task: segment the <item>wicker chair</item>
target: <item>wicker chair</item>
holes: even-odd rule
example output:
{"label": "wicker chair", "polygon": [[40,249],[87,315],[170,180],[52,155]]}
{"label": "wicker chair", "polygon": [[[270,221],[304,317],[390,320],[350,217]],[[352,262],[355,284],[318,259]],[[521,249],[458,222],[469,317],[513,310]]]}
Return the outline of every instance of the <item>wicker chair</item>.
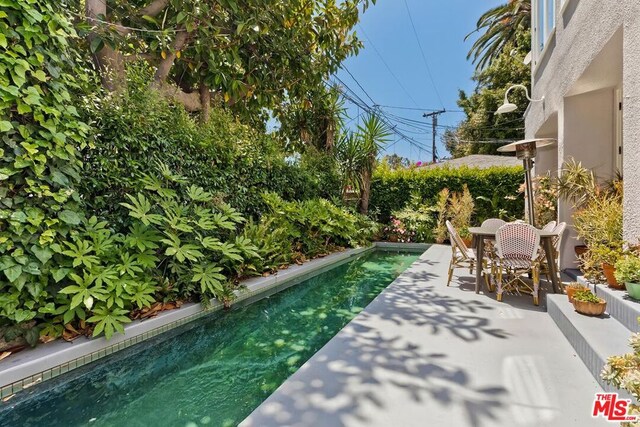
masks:
{"label": "wicker chair", "polygon": [[[502,302],[502,294],[506,291],[512,291],[529,293],[533,294],[533,301],[535,305],[539,305],[539,269],[538,258],[540,242],[540,236],[536,228],[528,224],[508,223],[501,227],[496,233],[497,259],[493,264],[493,268],[497,283],[497,300]],[[521,275],[531,273],[533,280],[533,286],[522,280]]]}
{"label": "wicker chair", "polygon": [[506,224],[506,221],[496,218],[489,218],[491,219],[486,219],[481,225],[482,228],[491,229],[493,232],[493,230],[497,231],[500,227]]}
{"label": "wicker chair", "polygon": [[[449,286],[452,279],[454,270],[457,268],[468,268],[471,275],[475,266],[478,261],[475,251],[467,247],[453,226],[450,221],[446,220],[446,225],[449,234],[449,238],[452,250],[452,256],[449,267],[447,286]],[[488,273],[484,272],[485,281],[488,288],[492,289],[488,279]],[[482,258],[483,268],[485,271],[487,266],[486,261]]]}
{"label": "wicker chair", "polygon": [[[484,255],[486,259],[488,259],[491,264],[495,260],[496,256],[495,247],[495,239],[484,239]],[[506,224],[506,221],[498,218],[488,218],[481,224],[481,228],[487,229],[495,232],[502,226]],[[491,282],[492,275],[491,274],[487,280]],[[490,282],[490,290],[493,290],[493,286]]]}
{"label": "wicker chair", "polygon": [[[556,272],[560,275],[559,253],[563,238],[563,235],[567,226],[566,222],[560,222],[554,227],[553,232],[558,235],[553,238],[553,243],[554,261],[556,264]],[[550,270],[547,262],[545,250],[540,249],[538,261],[540,266],[540,273],[545,275],[547,281],[551,281],[550,274]]]}

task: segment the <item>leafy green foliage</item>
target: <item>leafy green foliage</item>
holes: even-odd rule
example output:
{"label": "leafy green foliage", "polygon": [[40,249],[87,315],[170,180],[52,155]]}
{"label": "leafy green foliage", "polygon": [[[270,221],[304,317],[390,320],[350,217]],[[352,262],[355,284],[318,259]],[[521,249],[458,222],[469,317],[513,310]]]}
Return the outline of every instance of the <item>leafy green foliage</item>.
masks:
{"label": "leafy green foliage", "polygon": [[[226,0],[211,2],[192,0],[153,2],[162,6],[147,8],[148,2],[129,2],[102,0],[88,0],[101,15],[97,17],[108,24],[96,21],[92,27],[91,53],[109,54],[121,59],[129,55],[137,55],[148,60],[147,65],[159,66],[154,76],[155,86],[171,84],[173,92],[177,86],[186,93],[198,93],[201,88],[220,94],[223,101],[244,117],[262,123],[268,109],[279,115],[279,107],[285,103],[297,105],[307,102],[310,93],[323,86],[327,76],[337,71],[342,60],[359,51],[361,44],[352,29],[358,21],[361,11],[376,0],[346,0],[338,2],[315,0],[288,0],[248,1]],[[113,30],[116,22],[143,30],[121,32]],[[112,70],[111,80],[118,80],[118,70]],[[195,110],[202,106],[185,103]]]}
{"label": "leafy green foliage", "polygon": [[[22,1],[4,0],[0,17],[0,163],[0,325],[20,325],[43,316],[50,311],[57,285],[72,270],[64,268],[68,255],[64,253],[70,243],[69,237],[80,223],[83,215],[76,187],[81,168],[79,149],[85,146],[89,127],[80,118],[75,105],[79,94],[89,79],[83,67],[83,62],[71,45],[77,35],[62,6],[43,0]],[[87,259],[79,262],[92,263]]]}
{"label": "leafy green foliage", "polygon": [[[288,159],[276,138],[248,127],[227,111],[214,107],[207,122],[199,123],[180,106],[173,105],[148,87],[152,78],[147,67],[132,65],[126,77],[128,91],[105,96],[97,90],[81,104],[78,97],[93,83],[74,47],[78,41],[69,20],[53,2],[5,0],[0,15],[0,124],[2,142],[0,157],[0,333],[6,340],[21,337],[35,345],[39,334],[49,339],[70,332],[109,338],[139,314],[159,302],[186,300],[207,302],[215,297],[229,304],[240,277],[272,271],[288,263],[327,253],[339,247],[365,243],[377,225],[319,198],[332,199],[340,194],[339,175],[331,151],[318,151],[308,147],[299,158]],[[345,13],[352,21],[358,14],[350,1],[335,7],[327,5],[330,22]],[[89,42],[94,52],[110,47],[106,34]],[[166,39],[159,35],[156,44],[148,47],[160,56]],[[229,92],[233,97],[245,90],[232,82]],[[261,198],[264,190],[277,192],[268,200]],[[317,43],[346,43],[336,39]],[[337,64],[339,57],[325,59]],[[245,217],[254,218],[245,227]],[[272,101],[261,98],[259,105]],[[352,8],[338,13],[336,8]],[[351,44],[356,39],[345,34]]]}
{"label": "leafy green foliage", "polygon": [[628,255],[622,258],[615,263],[615,276],[619,283],[640,283],[640,257],[635,254],[631,255]]}
{"label": "leafy green foliage", "polygon": [[517,39],[518,33],[531,29],[531,12],[532,4],[531,0],[510,0],[500,5],[492,8],[482,15],[477,22],[476,26],[476,30],[465,38],[478,31],[482,33],[474,43],[468,54],[467,59],[471,58],[476,65],[478,70],[481,70],[492,63],[502,53]]}
{"label": "leafy green foliage", "polygon": [[[486,67],[476,73],[473,79],[478,84],[471,94],[460,91],[458,102],[466,116],[456,129],[446,131],[443,136],[443,141],[448,151],[455,157],[461,157],[472,154],[496,154],[500,143],[472,143],[476,141],[521,139],[524,135],[524,112],[529,102],[523,89],[512,90],[509,94],[509,101],[517,105],[518,109],[511,113],[498,115],[494,113],[504,101],[505,92],[514,84],[522,84],[529,87],[531,82],[531,68],[523,62],[525,57],[531,49],[529,28],[517,30],[512,40],[499,51]],[[522,2],[518,0],[512,3]]]}
{"label": "leafy green foliage", "polygon": [[[523,172],[521,167],[495,167],[486,169],[468,168],[436,168],[432,169],[418,168],[392,170],[382,165],[377,168],[373,176],[371,202],[371,211],[378,213],[378,219],[383,223],[388,221],[391,212],[402,210],[410,201],[412,194],[419,195],[426,205],[436,205],[438,194],[443,188],[447,188],[454,192],[461,192],[465,183],[472,195],[498,194],[501,201],[501,209],[505,210],[508,216],[518,218],[522,217],[524,210],[524,201],[522,197],[518,197],[518,190],[523,180]],[[475,207],[475,214],[472,220],[479,223],[486,219],[494,216],[495,207],[490,204],[479,201]]]}
{"label": "leafy green foliage", "polygon": [[[241,241],[241,247],[235,246],[230,237],[245,220],[234,208],[216,201],[213,194],[198,186],[184,184],[188,181],[162,164],[158,168],[166,171],[162,178],[145,176],[146,188],[135,196],[126,195],[130,203],[121,203],[129,212],[130,217],[134,219],[130,226],[130,232],[125,240],[133,248],[148,256],[150,262],[155,261],[154,268],[157,275],[161,275],[179,290],[179,295],[184,298],[196,295],[205,300],[223,296],[227,287],[232,286],[225,275],[232,276],[235,264],[243,263],[242,252],[254,255],[257,248],[248,241]],[[123,271],[137,272],[134,260],[129,269],[127,265],[121,264]]]}
{"label": "leafy green foliage", "polygon": [[414,242],[425,243],[433,241],[433,232],[436,222],[437,208],[424,202],[419,194],[413,193],[409,202],[403,209],[392,212],[390,220],[391,224],[385,229],[388,238],[402,242]]}
{"label": "leafy green foliage", "polygon": [[574,293],[573,299],[576,301],[588,302],[593,303],[599,303],[603,301],[602,299],[598,297],[590,290],[579,290]]}
{"label": "leafy green foliage", "polygon": [[293,244],[290,238],[292,231],[292,227],[288,224],[276,225],[276,218],[267,216],[258,222],[250,221],[245,227],[243,231],[242,237],[251,241],[257,246],[257,256],[249,257],[250,263],[245,267],[246,271],[244,274],[259,274],[273,272],[280,267],[288,265],[293,260]]}
{"label": "leafy green foliage", "polygon": [[307,150],[297,162],[285,162],[285,155],[275,139],[241,124],[227,112],[213,107],[208,123],[201,124],[188,115],[183,108],[173,107],[165,99],[148,90],[150,75],[138,67],[130,69],[127,93],[114,95],[98,104],[98,108],[87,113],[94,126],[95,147],[86,151],[83,175],[80,191],[92,212],[107,219],[120,231],[126,230],[128,213],[122,202],[133,204],[124,194],[134,195],[155,183],[145,181],[145,175],[163,175],[171,172],[160,170],[160,163],[183,177],[187,182],[199,185],[216,198],[225,201],[247,216],[257,217],[266,208],[260,194],[264,191],[275,191],[287,200],[302,200],[315,197],[331,198],[340,195],[339,178],[335,163],[328,154]]}
{"label": "leafy green foliage", "polygon": [[282,228],[288,230],[290,239],[293,241],[294,249],[306,256],[313,257],[329,253],[337,247],[357,246],[366,243],[377,231],[378,225],[364,216],[350,212],[345,209],[336,206],[324,199],[317,199],[300,202],[286,202],[273,193],[263,195],[271,211],[269,217],[273,219],[273,225],[277,228]]}

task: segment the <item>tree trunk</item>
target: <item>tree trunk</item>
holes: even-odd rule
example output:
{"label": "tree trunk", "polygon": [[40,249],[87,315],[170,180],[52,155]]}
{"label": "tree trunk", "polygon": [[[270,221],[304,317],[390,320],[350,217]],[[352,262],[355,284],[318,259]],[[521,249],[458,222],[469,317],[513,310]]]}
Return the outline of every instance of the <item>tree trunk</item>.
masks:
{"label": "tree trunk", "polygon": [[335,144],[335,127],[336,129],[335,123],[332,119],[328,119],[327,122],[326,131],[325,150],[330,152],[333,148]]}
{"label": "tree trunk", "polygon": [[[125,86],[126,80],[124,64],[124,59],[121,53],[104,43],[102,48],[92,56],[100,73],[101,80],[103,85],[107,90],[112,91],[120,90]],[[86,0],[85,12],[88,23],[92,26],[100,25],[99,16],[106,17],[107,13],[106,0]],[[90,32],[88,36],[89,44],[98,36],[94,32]]]}
{"label": "tree trunk", "polygon": [[211,95],[209,87],[203,82],[200,82],[199,93],[200,102],[201,106],[200,115],[200,123],[204,124],[204,123],[208,122],[210,116],[211,100]]}
{"label": "tree trunk", "polygon": [[371,182],[372,174],[371,170],[367,170],[363,172],[362,179],[362,187],[360,191],[359,212],[364,215],[368,214],[369,203],[371,186]]}

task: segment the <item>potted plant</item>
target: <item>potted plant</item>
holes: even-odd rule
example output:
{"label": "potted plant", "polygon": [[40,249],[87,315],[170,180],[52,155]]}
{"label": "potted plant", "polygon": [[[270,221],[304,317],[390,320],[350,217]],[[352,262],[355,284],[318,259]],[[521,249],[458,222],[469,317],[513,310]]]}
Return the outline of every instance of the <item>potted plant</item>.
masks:
{"label": "potted plant", "polygon": [[619,260],[615,265],[615,276],[619,283],[623,283],[630,297],[636,300],[640,300],[640,258],[636,255],[627,255]]}
{"label": "potted plant", "polygon": [[604,185],[592,171],[573,159],[564,163],[561,173],[556,182],[558,193],[560,197],[572,203],[575,212],[573,215],[575,231],[586,247],[576,247],[576,254],[580,257],[581,267],[586,277],[592,280],[599,280],[604,269],[610,280],[610,286],[615,287],[616,283],[610,265],[614,265],[621,254],[623,240],[622,233],[623,216],[622,197],[622,182],[619,176]]}
{"label": "potted plant", "polygon": [[574,251],[577,257],[580,257],[584,255],[588,250],[588,246],[586,245],[581,244],[579,245],[575,245],[574,247]]}
{"label": "potted plant", "polygon": [[613,245],[595,244],[588,250],[593,261],[597,262],[601,267],[607,283],[609,287],[616,289],[624,289],[625,283],[616,281],[615,266],[619,259],[623,258],[624,252],[621,245]]}
{"label": "potted plant", "polygon": [[576,311],[582,314],[592,316],[599,316],[603,314],[606,308],[606,301],[603,299],[598,297],[589,290],[581,290],[574,293],[572,302]]}
{"label": "potted plant", "polygon": [[576,292],[579,291],[589,290],[590,289],[586,286],[578,282],[572,282],[565,286],[566,294],[567,292],[569,302],[573,302],[573,297]]}
{"label": "potted plant", "polygon": [[464,227],[459,230],[459,234],[461,238],[467,247],[471,247],[472,245],[472,239],[473,237],[469,231],[468,227]]}

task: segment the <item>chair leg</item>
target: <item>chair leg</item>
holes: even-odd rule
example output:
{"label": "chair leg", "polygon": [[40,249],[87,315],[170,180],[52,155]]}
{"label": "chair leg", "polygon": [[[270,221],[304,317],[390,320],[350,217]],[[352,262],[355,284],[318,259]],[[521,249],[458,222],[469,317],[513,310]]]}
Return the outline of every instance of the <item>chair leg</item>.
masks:
{"label": "chair leg", "polygon": [[533,288],[534,286],[533,295],[533,299],[534,305],[538,306],[539,304],[539,280],[540,276],[539,272],[539,268],[538,266],[534,266],[532,270],[533,282]]}
{"label": "chair leg", "polygon": [[489,291],[489,292],[493,292],[491,281],[491,277],[492,275],[491,273],[487,274],[487,262],[485,258],[483,261],[483,272],[486,286]]}
{"label": "chair leg", "polygon": [[474,267],[475,265],[473,261],[471,261],[470,264],[469,270],[469,274],[473,274]]}
{"label": "chair leg", "polygon": [[497,291],[496,295],[497,301],[502,301],[502,269],[498,267],[496,274],[497,287]]}
{"label": "chair leg", "polygon": [[448,274],[448,277],[447,286],[449,286],[452,279],[454,268],[454,263],[453,258],[450,262]]}

